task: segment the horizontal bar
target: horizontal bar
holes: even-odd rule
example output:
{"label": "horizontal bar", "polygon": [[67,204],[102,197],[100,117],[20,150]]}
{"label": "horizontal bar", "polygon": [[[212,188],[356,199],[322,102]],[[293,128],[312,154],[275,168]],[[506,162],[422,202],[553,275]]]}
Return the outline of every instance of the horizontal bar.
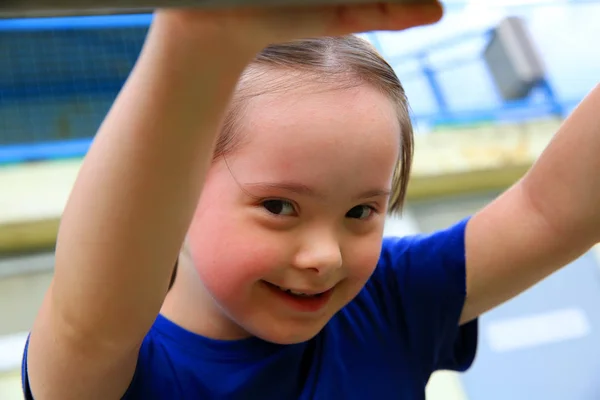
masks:
{"label": "horizontal bar", "polygon": [[149,26],[152,20],[152,14],[126,14],[122,15],[107,15],[85,16],[66,16],[60,17],[14,18],[0,19],[0,32],[17,31],[65,30],[86,29],[120,28],[145,27]]}
{"label": "horizontal bar", "polygon": [[64,140],[52,142],[40,142],[33,144],[29,144],[0,146],[0,165],[12,164],[30,162],[45,161],[55,159],[66,159],[83,157],[87,152],[93,139],[89,138],[86,139]]}
{"label": "horizontal bar", "polygon": [[[435,126],[444,125],[466,125],[481,122],[488,122],[496,124],[505,122],[520,123],[543,117],[549,117],[554,115],[556,105],[551,102],[545,102],[538,104],[528,104],[528,100],[521,100],[505,104],[499,107],[487,109],[471,110],[454,110],[441,113],[418,115],[413,116],[413,120]],[[569,101],[560,101],[559,105],[565,110],[571,111],[580,101],[571,100]]]}
{"label": "horizontal bar", "polygon": [[[173,7],[191,7],[214,8],[277,6],[303,6],[333,4],[354,4],[379,2],[381,0],[175,0],[171,1],[167,0],[84,0],[80,1],[74,0],[0,0],[0,18],[97,15],[118,14],[132,14],[149,13],[156,8]],[[522,9],[529,9],[556,6],[557,0],[507,0],[503,2],[495,2],[485,6],[494,9],[500,9],[516,11]],[[471,0],[442,0],[446,11],[460,11],[469,4]],[[594,4],[599,0],[576,0],[563,5],[570,7]],[[430,3],[434,0],[386,0],[404,4],[415,3]]]}
{"label": "horizontal bar", "polygon": [[[210,9],[241,7],[301,6],[375,3],[381,0],[1,0],[0,5],[0,17],[19,17],[52,16],[113,14],[134,13],[146,13],[154,9],[163,8],[196,7]],[[432,4],[435,0],[394,0],[394,2],[411,4],[420,3]]]}

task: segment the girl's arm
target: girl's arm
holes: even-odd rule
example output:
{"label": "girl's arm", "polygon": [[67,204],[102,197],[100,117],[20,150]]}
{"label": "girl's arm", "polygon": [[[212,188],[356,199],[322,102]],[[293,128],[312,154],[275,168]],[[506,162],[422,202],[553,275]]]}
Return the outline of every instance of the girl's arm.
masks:
{"label": "girl's arm", "polygon": [[27,362],[31,387],[35,397],[41,399],[119,399],[132,378],[140,343],[156,318],[166,293],[171,272],[199,196],[223,113],[241,71],[254,54],[253,49],[235,50],[208,28],[185,29],[167,14],[158,14],[136,66],[101,127],[83,164],[64,213],[57,241],[55,275],[31,333]]}
{"label": "girl's arm", "polygon": [[564,123],[540,158],[524,178],[495,201],[473,217],[467,226],[466,237],[467,281],[467,298],[462,317],[463,322],[473,319],[482,313],[510,299],[583,254],[600,240],[600,86],[597,86]]}

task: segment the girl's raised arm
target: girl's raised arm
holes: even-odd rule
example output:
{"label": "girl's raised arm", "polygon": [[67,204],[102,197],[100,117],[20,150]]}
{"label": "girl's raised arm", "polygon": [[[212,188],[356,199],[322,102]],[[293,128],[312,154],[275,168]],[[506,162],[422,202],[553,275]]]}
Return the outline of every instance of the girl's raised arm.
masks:
{"label": "girl's raised arm", "polygon": [[36,399],[116,399],[122,396],[132,378],[140,344],[158,314],[166,293],[170,275],[199,196],[223,113],[239,75],[254,53],[249,49],[244,54],[229,47],[209,28],[186,29],[169,15],[159,13],[156,17],[141,55],[129,79],[102,125],[84,162],[64,213],[57,241],[55,275],[30,336],[27,364],[31,389]]}

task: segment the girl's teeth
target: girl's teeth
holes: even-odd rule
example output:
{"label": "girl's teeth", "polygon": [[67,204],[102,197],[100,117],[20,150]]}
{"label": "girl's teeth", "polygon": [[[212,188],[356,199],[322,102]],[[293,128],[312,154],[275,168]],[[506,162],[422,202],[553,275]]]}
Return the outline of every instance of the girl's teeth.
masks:
{"label": "girl's teeth", "polygon": [[293,291],[289,289],[287,289],[277,286],[279,289],[285,292],[296,296],[305,297],[310,297],[319,296],[317,295],[312,295],[300,292]]}
{"label": "girl's teeth", "polygon": [[299,296],[310,297],[314,296],[312,295],[311,295],[299,292],[295,292],[290,290],[288,290],[289,293]]}

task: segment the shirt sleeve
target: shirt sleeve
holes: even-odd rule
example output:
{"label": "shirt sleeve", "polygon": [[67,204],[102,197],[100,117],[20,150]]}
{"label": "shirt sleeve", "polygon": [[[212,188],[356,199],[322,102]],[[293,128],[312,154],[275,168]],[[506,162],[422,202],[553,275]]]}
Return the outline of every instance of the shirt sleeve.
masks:
{"label": "shirt sleeve", "polygon": [[477,320],[458,326],[466,295],[465,229],[469,219],[466,219],[448,229],[431,234],[399,238],[386,238],[383,245],[380,263],[376,272],[383,281],[389,293],[387,312],[391,312],[409,343],[412,355],[415,359],[415,364],[420,366],[425,380],[435,371],[441,369],[464,371],[470,367],[474,359],[477,345]]}
{"label": "shirt sleeve", "polygon": [[27,356],[29,341],[29,337],[28,337],[25,345],[23,358],[21,370],[22,386],[24,398],[26,400],[33,400],[33,397],[30,388],[28,376],[27,365]]}

